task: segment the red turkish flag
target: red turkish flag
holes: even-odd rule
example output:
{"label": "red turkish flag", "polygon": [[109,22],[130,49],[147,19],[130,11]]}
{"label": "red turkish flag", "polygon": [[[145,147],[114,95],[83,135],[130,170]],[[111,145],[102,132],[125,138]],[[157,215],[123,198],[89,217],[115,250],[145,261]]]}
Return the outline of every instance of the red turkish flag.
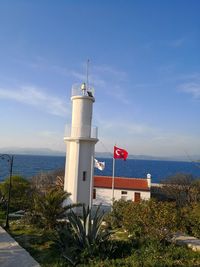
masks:
{"label": "red turkish flag", "polygon": [[122,159],[126,160],[128,156],[128,152],[126,150],[119,148],[115,146],[114,147],[114,158],[117,159]]}

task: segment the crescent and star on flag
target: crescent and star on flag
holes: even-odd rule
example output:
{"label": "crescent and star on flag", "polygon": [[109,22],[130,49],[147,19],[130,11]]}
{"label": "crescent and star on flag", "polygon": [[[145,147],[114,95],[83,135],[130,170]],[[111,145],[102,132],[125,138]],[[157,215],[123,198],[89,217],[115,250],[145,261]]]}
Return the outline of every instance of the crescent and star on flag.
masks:
{"label": "crescent and star on flag", "polygon": [[119,148],[115,146],[114,147],[114,158],[117,159],[122,159],[126,160],[128,156],[128,153],[125,149]]}

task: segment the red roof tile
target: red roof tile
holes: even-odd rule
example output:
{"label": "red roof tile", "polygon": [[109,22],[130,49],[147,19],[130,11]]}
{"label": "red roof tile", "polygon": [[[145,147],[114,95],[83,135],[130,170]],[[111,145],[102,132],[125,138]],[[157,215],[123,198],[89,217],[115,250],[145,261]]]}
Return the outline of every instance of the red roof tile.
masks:
{"label": "red roof tile", "polygon": [[[117,189],[122,189],[139,190],[149,190],[147,179],[137,178],[131,178],[119,177],[115,177],[114,180],[114,188]],[[103,188],[112,188],[112,177],[110,176],[94,176],[94,187]]]}

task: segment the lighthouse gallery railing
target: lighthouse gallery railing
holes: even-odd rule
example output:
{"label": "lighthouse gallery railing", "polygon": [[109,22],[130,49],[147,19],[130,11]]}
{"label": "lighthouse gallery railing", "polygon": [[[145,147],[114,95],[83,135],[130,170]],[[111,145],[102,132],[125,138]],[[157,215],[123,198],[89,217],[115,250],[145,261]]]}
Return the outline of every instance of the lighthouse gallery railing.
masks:
{"label": "lighthouse gallery railing", "polygon": [[65,133],[64,135],[65,137],[78,138],[98,138],[98,127],[94,126],[88,126],[74,127],[76,126],[71,127],[71,125],[66,125],[65,129]]}

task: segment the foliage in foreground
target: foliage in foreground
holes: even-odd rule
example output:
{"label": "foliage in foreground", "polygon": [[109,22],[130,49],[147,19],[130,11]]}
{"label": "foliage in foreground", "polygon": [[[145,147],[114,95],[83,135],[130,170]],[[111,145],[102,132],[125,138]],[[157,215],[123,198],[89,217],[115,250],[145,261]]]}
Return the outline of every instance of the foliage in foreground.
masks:
{"label": "foliage in foreground", "polygon": [[197,203],[190,206],[183,207],[180,212],[179,218],[180,220],[180,224],[185,233],[186,233],[193,236],[200,238],[200,203]]}
{"label": "foliage in foreground", "polygon": [[184,247],[178,247],[174,245],[167,245],[163,246],[159,243],[149,243],[137,249],[133,250],[130,256],[123,258],[100,260],[99,259],[91,262],[86,266],[91,267],[108,267],[112,266],[121,267],[121,266],[128,267],[156,267],[154,266],[161,267],[176,267],[180,266],[185,267],[185,266],[190,267],[200,266],[200,254],[191,251]]}
{"label": "foliage in foreground", "polygon": [[63,190],[55,188],[51,188],[50,190],[43,193],[39,192],[40,193],[35,194],[34,201],[33,217],[32,219],[33,223],[35,217],[35,222],[38,223],[44,227],[48,229],[53,229],[59,224],[58,220],[64,218],[66,218],[67,214],[67,210],[68,211],[74,207],[80,206],[76,204],[72,204],[64,205],[63,204],[70,195],[69,193],[63,191]]}
{"label": "foliage in foreground", "polygon": [[[32,198],[32,192],[30,184],[30,182],[21,176],[13,176],[12,179],[11,193],[10,206],[11,210],[15,211],[20,210],[24,210],[30,207],[31,206]],[[8,178],[0,185],[0,189],[2,197],[2,205],[6,207],[8,205],[6,204],[4,205],[5,201],[7,203],[9,187],[9,178]]]}
{"label": "foliage in foreground", "polygon": [[[66,210],[63,210],[63,201],[68,194],[49,185],[42,187],[36,195],[31,194],[34,198],[34,202],[33,216],[39,228],[35,228],[25,223],[21,228],[22,220],[19,221],[18,230],[15,229],[12,233],[20,244],[28,250],[33,256],[43,267],[68,266],[76,265],[81,266],[101,267],[106,266],[147,266],[200,266],[200,254],[191,251],[183,247],[177,247],[173,245],[169,245],[166,241],[176,229],[180,229],[180,227],[190,233],[200,237],[200,204],[190,197],[185,198],[191,200],[184,206],[166,202],[158,202],[153,200],[137,203],[121,201],[115,202],[113,212],[108,217],[109,224],[115,229],[118,227],[127,230],[132,237],[128,240],[114,240],[114,235],[110,237],[110,234],[100,225],[104,216],[96,211],[92,222],[92,214],[90,210],[83,209],[82,217],[77,216],[73,211],[69,214],[69,223],[60,223],[57,219],[61,218],[66,215]],[[17,223],[13,222],[13,226],[11,226],[11,232],[15,224]],[[27,200],[27,194],[25,199],[23,200],[25,204]]]}
{"label": "foliage in foreground", "polygon": [[[103,258],[96,256],[86,261],[83,254],[81,260],[77,266],[81,267],[85,266],[92,267],[109,267],[113,266],[136,267],[153,267],[157,266],[161,267],[180,266],[194,267],[200,266],[200,253],[194,252],[184,247],[178,247],[172,244],[163,244],[159,242],[153,242],[149,241],[138,246],[134,243],[130,241],[119,241],[111,240],[116,250],[110,254],[108,250]],[[22,225],[20,220],[18,226],[15,221],[11,226],[11,233],[20,244],[29,251],[34,258],[39,262],[42,267],[62,267],[73,266],[69,262],[62,259],[55,244],[51,238],[51,232],[36,228],[30,227],[26,225]]]}
{"label": "foliage in foreground", "polygon": [[35,215],[43,226],[48,229],[53,229],[59,224],[58,220],[64,218],[66,218],[67,214],[67,211],[74,207],[78,206],[74,204],[70,205],[63,205],[63,204],[70,195],[69,193],[62,191],[64,190],[58,190],[57,188],[53,188],[48,191],[44,193],[39,193],[35,195],[34,202],[34,209]]}
{"label": "foliage in foreground", "polygon": [[92,209],[87,208],[87,210],[83,205],[81,216],[80,216],[72,210],[68,215],[69,223],[65,224],[65,225],[58,228],[57,235],[57,244],[59,244],[63,257],[67,259],[73,266],[78,262],[82,261],[82,259],[86,260],[93,258],[98,255],[102,255],[106,253],[106,249],[108,252],[108,244],[107,242],[111,234],[111,232],[102,227],[102,223],[104,215],[100,212],[99,208],[93,213]]}
{"label": "foliage in foreground", "polygon": [[154,240],[164,241],[169,238],[176,229],[177,231],[177,214],[174,203],[160,202],[153,200],[148,201],[144,201],[140,203],[136,203],[131,201],[125,201],[121,200],[114,203],[113,211],[109,217],[107,221],[116,228],[116,226],[112,224],[117,222],[119,226],[123,227],[123,229],[127,230],[130,235],[134,238],[141,240],[149,239]]}

